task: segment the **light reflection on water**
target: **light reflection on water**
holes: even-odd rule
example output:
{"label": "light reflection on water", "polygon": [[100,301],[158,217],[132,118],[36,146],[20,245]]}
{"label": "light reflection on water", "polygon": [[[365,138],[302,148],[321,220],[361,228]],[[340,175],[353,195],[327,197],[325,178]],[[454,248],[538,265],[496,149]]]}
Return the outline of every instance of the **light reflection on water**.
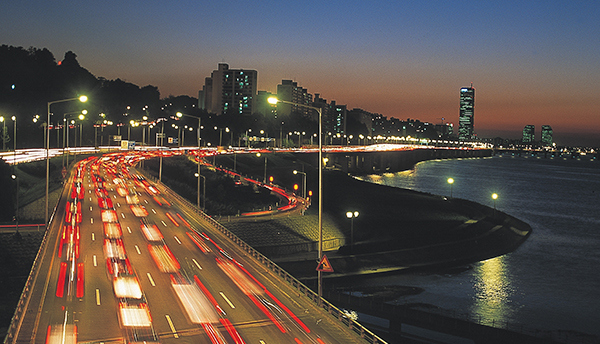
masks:
{"label": "light reflection on water", "polygon": [[506,256],[501,256],[481,262],[474,267],[472,276],[473,294],[473,303],[471,307],[471,313],[479,315],[486,324],[492,321],[499,321],[503,323],[512,320],[514,310],[509,306],[514,290],[511,282],[509,269],[506,265]]}
{"label": "light reflection on water", "polygon": [[487,324],[507,322],[541,330],[555,330],[578,331],[600,336],[600,296],[600,275],[598,271],[600,258],[600,162],[510,157],[492,157],[494,158],[433,161],[420,163],[412,170],[392,174],[364,176],[365,181],[440,195],[450,195],[449,177],[454,178],[453,197],[467,199],[492,207],[491,192],[497,192],[500,196],[497,201],[497,208],[528,223],[533,227],[533,234],[514,252],[488,261],[472,264],[470,269],[449,274],[405,274],[371,277],[363,281],[354,281],[353,285],[398,285],[419,287],[425,290],[420,294],[401,297],[397,303],[429,304],[470,316]]}

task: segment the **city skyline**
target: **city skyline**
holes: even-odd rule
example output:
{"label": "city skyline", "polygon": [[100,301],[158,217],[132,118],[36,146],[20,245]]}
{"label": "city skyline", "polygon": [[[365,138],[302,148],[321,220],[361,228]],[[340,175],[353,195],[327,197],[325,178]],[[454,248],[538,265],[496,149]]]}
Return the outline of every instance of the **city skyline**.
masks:
{"label": "city skyline", "polygon": [[245,7],[233,2],[143,3],[139,2],[91,4],[46,3],[39,0],[5,4],[0,17],[4,45],[47,48],[60,60],[66,51],[73,51],[82,65],[95,75],[111,79],[119,78],[142,86],[149,84],[159,87],[162,96],[185,95],[196,97],[216,64],[224,61],[234,68],[258,70],[258,89],[275,93],[280,80],[295,80],[311,93],[347,106],[400,119],[413,118],[437,124],[442,118],[458,127],[459,105],[457,90],[473,82],[477,90],[475,131],[479,137],[520,138],[525,124],[551,125],[557,144],[600,146],[600,105],[597,100],[600,65],[598,61],[600,29],[596,23],[600,6],[593,2],[508,2],[501,4],[471,4],[465,8],[449,2],[431,4],[415,2],[400,4],[385,2],[377,7],[361,2],[339,2],[291,4],[268,2]]}

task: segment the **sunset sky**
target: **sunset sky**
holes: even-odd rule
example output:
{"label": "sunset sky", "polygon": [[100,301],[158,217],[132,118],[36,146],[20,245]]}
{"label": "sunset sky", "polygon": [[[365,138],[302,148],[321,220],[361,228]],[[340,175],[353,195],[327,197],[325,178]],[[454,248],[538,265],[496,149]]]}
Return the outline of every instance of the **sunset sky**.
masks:
{"label": "sunset sky", "polygon": [[472,83],[476,89],[475,130],[480,137],[519,138],[525,124],[535,124],[537,140],[542,124],[552,125],[557,144],[600,145],[600,2],[596,1],[349,1],[153,1],[63,1],[21,0],[5,2],[0,6],[0,44],[49,49],[59,61],[69,49],[77,54],[80,64],[95,75],[111,79],[119,78],[142,86],[150,84],[158,87],[162,95],[188,95],[197,97],[206,77],[222,62],[228,62],[231,68],[257,69],[259,90],[275,91],[282,79],[293,79],[312,94],[319,93],[327,100],[391,117],[441,123],[441,118],[458,125],[459,89]]}

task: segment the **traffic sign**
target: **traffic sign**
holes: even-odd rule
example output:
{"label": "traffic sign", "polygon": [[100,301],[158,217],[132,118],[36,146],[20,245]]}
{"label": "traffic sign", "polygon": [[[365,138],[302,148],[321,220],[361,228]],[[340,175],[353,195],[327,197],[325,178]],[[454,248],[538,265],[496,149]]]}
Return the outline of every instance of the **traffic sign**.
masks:
{"label": "traffic sign", "polygon": [[334,272],[334,271],[329,261],[326,256],[324,254],[316,269],[316,271],[327,272]]}

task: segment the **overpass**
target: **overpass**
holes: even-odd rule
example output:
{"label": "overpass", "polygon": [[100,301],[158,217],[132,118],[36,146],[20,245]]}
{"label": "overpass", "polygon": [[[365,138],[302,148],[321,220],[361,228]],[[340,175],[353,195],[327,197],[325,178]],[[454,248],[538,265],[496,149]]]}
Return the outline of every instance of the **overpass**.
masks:
{"label": "overpass", "polygon": [[165,187],[147,181],[130,167],[139,159],[136,154],[116,153],[102,158],[91,158],[78,163],[66,183],[23,292],[4,343],[69,343],[154,342],[167,343],[183,341],[198,343],[382,343],[381,339],[325,300],[319,300],[315,293],[207,216]]}

